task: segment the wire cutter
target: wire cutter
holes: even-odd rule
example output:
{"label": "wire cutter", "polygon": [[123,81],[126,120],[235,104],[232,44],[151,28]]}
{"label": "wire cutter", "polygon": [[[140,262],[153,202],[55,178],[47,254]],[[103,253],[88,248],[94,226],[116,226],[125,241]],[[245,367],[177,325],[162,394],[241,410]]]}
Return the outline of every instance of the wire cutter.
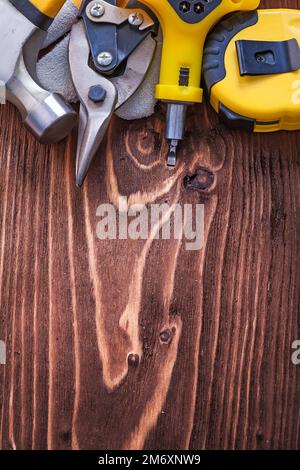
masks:
{"label": "wire cutter", "polygon": [[76,181],[78,186],[82,185],[92,161],[109,125],[113,113],[133,95],[144,80],[152,60],[156,47],[156,42],[153,36],[157,31],[155,21],[145,10],[124,8],[120,8],[114,5],[115,0],[106,1],[101,0],[84,3],[81,9],[81,18],[72,28],[69,47],[69,60],[72,79],[80,101],[79,125],[76,162]]}

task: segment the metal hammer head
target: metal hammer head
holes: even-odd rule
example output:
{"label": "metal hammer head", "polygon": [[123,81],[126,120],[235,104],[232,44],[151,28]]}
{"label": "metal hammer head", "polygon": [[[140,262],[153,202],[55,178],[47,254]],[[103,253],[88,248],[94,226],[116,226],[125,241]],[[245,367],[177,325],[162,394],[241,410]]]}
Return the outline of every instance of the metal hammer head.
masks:
{"label": "metal hammer head", "polygon": [[25,125],[41,143],[51,143],[60,141],[68,134],[75,124],[77,119],[76,113],[68,103],[58,94],[49,92],[41,87],[36,75],[36,65],[38,53],[42,45],[46,32],[37,27],[20,12],[7,0],[0,0],[1,17],[0,22],[0,84],[5,87],[7,100],[13,103],[19,110]]}

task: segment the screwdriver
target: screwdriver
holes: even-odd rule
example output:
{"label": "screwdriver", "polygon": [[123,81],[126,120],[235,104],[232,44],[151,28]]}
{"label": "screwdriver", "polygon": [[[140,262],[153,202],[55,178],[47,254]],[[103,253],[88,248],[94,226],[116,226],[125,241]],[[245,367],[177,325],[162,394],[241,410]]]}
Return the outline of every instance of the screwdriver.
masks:
{"label": "screwdriver", "polygon": [[158,19],[162,28],[163,36],[163,45],[159,83],[156,87],[156,98],[167,103],[166,138],[169,144],[169,149],[167,159],[167,165],[173,168],[176,164],[176,159],[178,144],[184,137],[186,111],[189,105],[202,102],[203,92],[200,86],[202,60],[204,44],[207,35],[212,26],[228,13],[240,10],[253,10],[257,8],[260,0],[139,0],[154,12]]}

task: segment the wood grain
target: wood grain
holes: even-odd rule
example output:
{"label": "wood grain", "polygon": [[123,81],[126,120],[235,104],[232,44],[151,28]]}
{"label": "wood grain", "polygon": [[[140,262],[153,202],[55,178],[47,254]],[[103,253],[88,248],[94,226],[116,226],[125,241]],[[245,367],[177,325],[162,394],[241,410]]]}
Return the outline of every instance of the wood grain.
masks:
{"label": "wood grain", "polygon": [[[0,367],[1,449],[298,449],[300,442],[300,367],[291,363],[292,341],[300,339],[299,304],[300,280],[299,245],[300,132],[260,135],[226,130],[208,106],[192,108],[189,113],[187,137],[176,170],[166,169],[165,162],[166,145],[163,140],[165,110],[160,105],[151,119],[126,122],[115,117],[82,191],[76,188],[74,173],[75,133],[65,142],[49,147],[38,145],[22,126],[13,106],[0,106],[0,288],[0,338],[7,343],[7,365]],[[205,244],[201,251],[187,251],[182,240],[138,240],[99,241],[96,236],[97,208],[101,203],[117,203],[119,196],[127,196],[130,204],[156,202],[205,204]],[[268,1],[263,5],[299,7],[297,2]]]}

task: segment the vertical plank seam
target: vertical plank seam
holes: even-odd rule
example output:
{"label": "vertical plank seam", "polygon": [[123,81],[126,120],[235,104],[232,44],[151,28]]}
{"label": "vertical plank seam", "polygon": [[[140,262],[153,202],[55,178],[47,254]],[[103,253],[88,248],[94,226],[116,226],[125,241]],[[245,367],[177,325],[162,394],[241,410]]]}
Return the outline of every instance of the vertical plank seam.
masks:
{"label": "vertical plank seam", "polygon": [[76,281],[75,278],[74,252],[73,247],[73,236],[74,232],[72,208],[71,187],[71,152],[70,137],[69,137],[66,151],[67,159],[65,167],[66,187],[67,191],[68,233],[68,253],[71,282],[71,297],[73,316],[73,327],[74,349],[74,365],[75,385],[74,408],[72,418],[72,449],[79,450],[79,445],[76,427],[79,406],[80,396],[80,348],[79,333],[77,315]]}

